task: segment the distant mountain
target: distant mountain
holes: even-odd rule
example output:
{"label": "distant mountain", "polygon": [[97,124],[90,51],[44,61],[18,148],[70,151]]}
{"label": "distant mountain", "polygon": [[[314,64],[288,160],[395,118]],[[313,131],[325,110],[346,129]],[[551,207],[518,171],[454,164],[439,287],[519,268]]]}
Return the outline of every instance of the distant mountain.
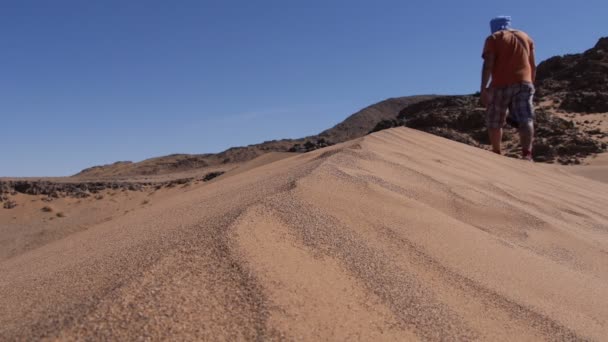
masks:
{"label": "distant mountain", "polygon": [[275,140],[242,147],[235,147],[216,154],[176,154],[148,159],[140,162],[121,162],[88,168],[73,176],[82,179],[119,178],[138,176],[167,174],[248,161],[268,152],[305,152],[354,139],[368,134],[380,121],[396,117],[399,112],[409,105],[433,98],[435,96],[412,96],[408,97],[390,98],[365,108],[349,117],[335,126],[317,135],[298,139]]}
{"label": "distant mountain", "polygon": [[400,111],[410,105],[434,98],[436,95],[425,95],[423,96],[410,96],[406,97],[390,98],[365,108],[358,112],[350,116],[342,122],[318,135],[319,138],[324,138],[333,142],[342,142],[354,139],[368,134],[381,120],[394,119]]}

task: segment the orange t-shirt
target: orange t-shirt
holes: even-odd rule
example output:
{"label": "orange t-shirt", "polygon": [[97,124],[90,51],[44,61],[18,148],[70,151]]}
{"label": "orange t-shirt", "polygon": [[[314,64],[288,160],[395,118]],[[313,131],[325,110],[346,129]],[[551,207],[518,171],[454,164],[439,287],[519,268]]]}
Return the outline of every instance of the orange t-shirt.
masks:
{"label": "orange t-shirt", "polygon": [[502,30],[493,34],[486,39],[482,57],[484,57],[488,54],[493,54],[496,58],[493,66],[491,87],[502,87],[523,82],[527,82],[532,83],[532,68],[530,64],[529,56],[534,53],[534,44],[531,38],[525,32],[517,31]]}

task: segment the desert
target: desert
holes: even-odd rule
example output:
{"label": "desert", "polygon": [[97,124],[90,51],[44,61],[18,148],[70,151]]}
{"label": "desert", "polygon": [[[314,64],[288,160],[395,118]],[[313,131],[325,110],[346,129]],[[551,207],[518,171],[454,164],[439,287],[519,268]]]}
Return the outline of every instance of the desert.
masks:
{"label": "desert", "polygon": [[[551,57],[538,64],[534,103],[536,128],[532,155],[521,154],[519,130],[504,125],[503,154],[493,153],[486,125],[483,93],[386,97],[361,109],[317,134],[293,136],[229,148],[219,152],[159,154],[154,157],[88,165],[68,176],[0,176],[0,341],[589,341],[605,341],[608,337],[608,37],[603,38],[583,52]],[[95,148],[70,161],[109,151],[121,156],[154,141],[174,142],[179,139],[162,135],[171,128],[173,113],[188,106],[168,101],[162,109],[169,113],[153,128],[154,113],[134,118],[121,117],[115,132],[102,125],[108,119],[71,117],[60,125],[87,124],[75,142],[53,131],[53,138],[75,146],[93,141]],[[229,29],[179,36],[191,19],[187,10],[178,17],[165,35],[139,37],[136,43],[169,40],[176,52],[185,42],[211,40],[226,49],[249,42]],[[49,155],[53,152],[39,136],[45,124],[15,125],[17,115],[2,114],[3,131],[20,131],[18,140],[10,139],[0,163],[17,164],[31,157],[25,153],[11,160],[6,152],[29,144]],[[159,57],[138,55],[128,71],[138,76],[137,91],[153,86],[144,67],[156,58],[171,59],[173,68],[193,58],[203,60],[217,51],[205,45],[204,53],[181,54],[168,49]],[[299,125],[285,119],[247,111],[234,120],[243,127],[253,118],[279,131]],[[281,70],[290,50],[275,51],[267,47],[272,55],[264,77],[272,78],[272,67],[293,78],[310,70]],[[254,103],[266,90],[251,93],[247,101],[232,94],[237,82],[212,82],[212,86],[232,95],[223,99],[229,105]],[[123,84],[126,78],[111,82],[117,104],[138,93],[146,101],[163,96],[144,96]],[[197,70],[163,69],[169,75],[165,92],[189,93],[173,76],[196,74]],[[196,132],[192,140],[211,141],[212,129],[235,142],[238,134],[216,123],[207,133]],[[101,88],[97,79],[85,86],[77,82],[69,86],[70,101],[87,97],[78,91]],[[130,51],[118,25],[116,37],[93,40]],[[172,14],[172,6],[154,21],[136,11],[138,20],[152,20],[154,27]],[[117,65],[130,56],[116,53],[101,56]],[[216,57],[205,72],[226,68]],[[275,28],[261,36],[279,40],[280,31]],[[203,130],[184,119],[181,130]],[[92,107],[111,106],[91,96]],[[256,67],[231,71],[246,76]],[[26,100],[51,105],[41,96]],[[194,98],[207,96],[197,87]],[[327,69],[340,70],[345,60]],[[231,52],[232,62],[244,56]],[[261,131],[264,127],[252,125],[249,131]],[[359,78],[372,69],[360,68]],[[248,12],[237,18],[251,20]],[[289,28],[286,18],[276,19]],[[314,60],[316,51],[304,56]]]}

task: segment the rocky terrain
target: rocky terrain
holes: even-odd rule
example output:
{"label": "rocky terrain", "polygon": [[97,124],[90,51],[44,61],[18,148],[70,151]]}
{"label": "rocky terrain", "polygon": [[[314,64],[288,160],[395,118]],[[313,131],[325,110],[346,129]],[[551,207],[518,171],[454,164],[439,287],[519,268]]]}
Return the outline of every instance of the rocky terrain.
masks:
{"label": "rocky terrain", "polygon": [[539,64],[537,71],[537,95],[540,100],[547,99],[553,100],[559,109],[570,112],[583,113],[601,113],[608,112],[608,36],[600,39],[594,47],[581,54],[571,54],[563,56],[555,56]]}
{"label": "rocky terrain", "polygon": [[[478,147],[489,148],[489,142],[485,126],[485,110],[478,106],[479,98],[475,96],[445,96],[425,101],[409,106],[402,110],[395,119],[381,121],[371,132],[398,126],[405,126],[417,129],[463,143]],[[547,109],[539,108],[536,112],[536,137],[534,147],[534,161],[567,164],[579,164],[581,159],[593,154],[603,152],[607,146],[594,135],[582,130],[573,123],[552,114]],[[504,141],[507,156],[519,156],[518,136],[516,129],[505,129]],[[600,132],[597,137],[608,136],[607,132]]]}
{"label": "rocky terrain", "polygon": [[65,181],[61,182],[44,180],[0,180],[0,201],[5,209],[11,209],[15,207],[16,203],[10,200],[10,196],[18,194],[23,194],[39,196],[46,196],[41,200],[49,202],[59,198],[85,198],[96,195],[105,190],[130,191],[143,191],[151,189],[171,188],[179,185],[183,185],[198,182],[206,182],[222,175],[225,172],[219,171],[208,173],[202,177],[181,178],[168,181],[158,182],[137,182],[133,181],[129,182],[113,181]]}

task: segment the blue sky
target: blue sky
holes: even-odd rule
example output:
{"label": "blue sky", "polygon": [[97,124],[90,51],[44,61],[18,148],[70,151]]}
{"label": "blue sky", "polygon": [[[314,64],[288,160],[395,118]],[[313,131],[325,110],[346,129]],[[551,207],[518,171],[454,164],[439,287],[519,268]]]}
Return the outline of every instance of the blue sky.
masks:
{"label": "blue sky", "polygon": [[0,0],[0,137],[0,176],[59,176],[73,174],[87,167],[122,160],[136,161],[173,153],[207,153],[278,138],[294,138],[314,134],[330,127],[361,108],[390,97],[420,94],[458,94],[475,92],[479,85],[480,55],[484,38],[489,34],[488,20],[495,15],[512,15],[515,26],[528,32],[536,42],[538,61],[554,55],[581,52],[593,46],[599,37],[608,35],[608,0],[568,1],[330,1],[249,1],[57,0]]}

